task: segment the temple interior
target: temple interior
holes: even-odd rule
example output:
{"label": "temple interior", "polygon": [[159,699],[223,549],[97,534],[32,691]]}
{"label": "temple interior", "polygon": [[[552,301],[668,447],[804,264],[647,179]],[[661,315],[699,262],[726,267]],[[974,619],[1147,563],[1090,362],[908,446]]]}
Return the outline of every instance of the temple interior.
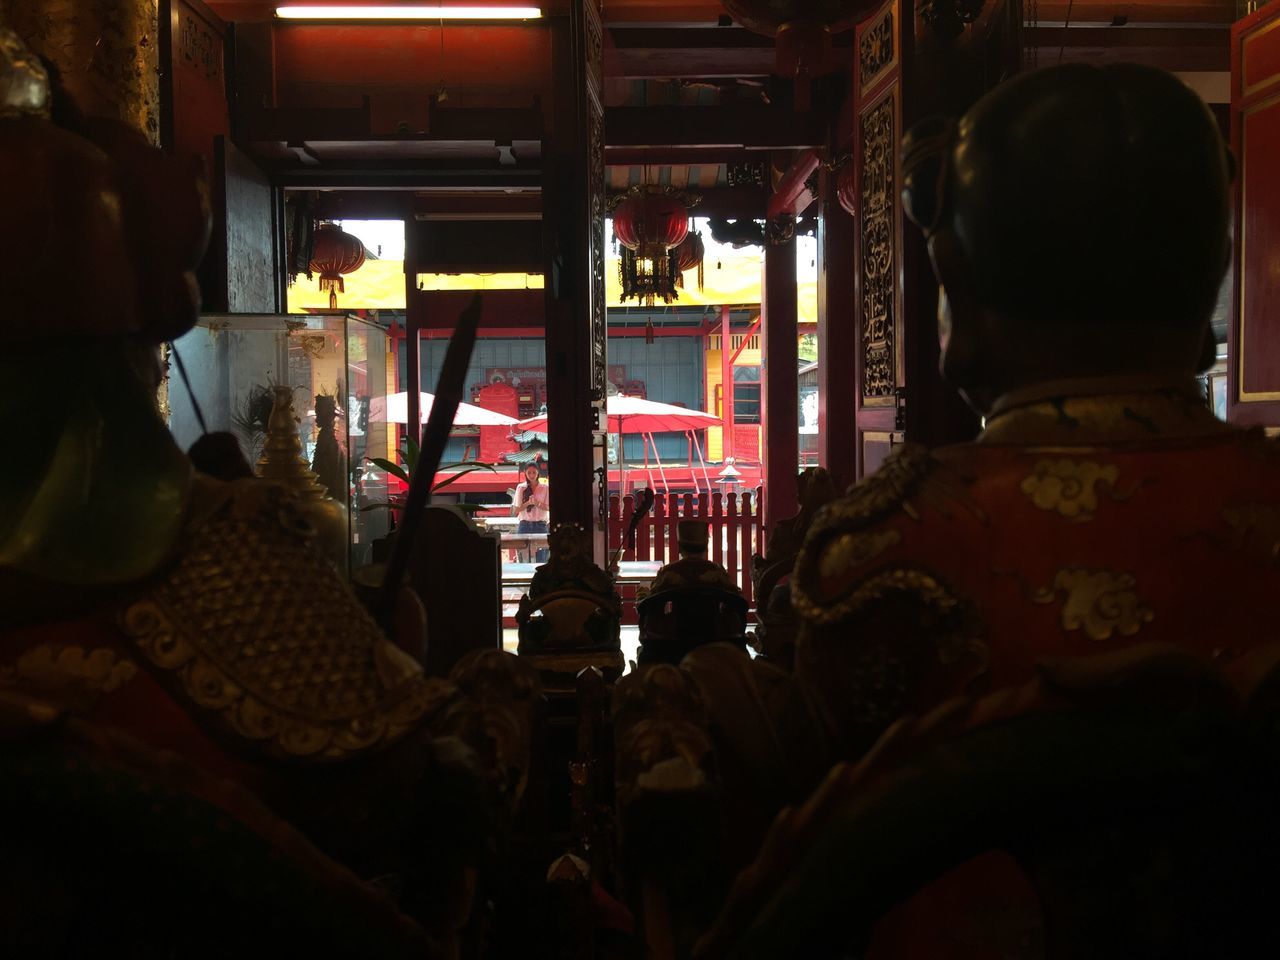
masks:
{"label": "temple interior", "polygon": [[0,443],[0,955],[16,958],[214,958],[1056,960],[1280,956],[1280,296],[1280,0],[297,0],[0,0]]}

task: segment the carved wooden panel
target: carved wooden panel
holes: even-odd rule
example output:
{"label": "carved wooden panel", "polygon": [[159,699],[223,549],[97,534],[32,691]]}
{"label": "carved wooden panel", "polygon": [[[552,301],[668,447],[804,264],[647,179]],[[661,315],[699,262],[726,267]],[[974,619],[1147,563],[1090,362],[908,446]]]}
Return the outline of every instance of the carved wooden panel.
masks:
{"label": "carved wooden panel", "polygon": [[[605,261],[607,188],[604,153],[603,68],[603,32],[601,0],[582,0],[582,11],[584,43],[586,156],[586,174],[584,186],[587,192],[588,233],[591,364],[590,374],[591,402],[599,412],[598,426],[602,424],[609,383]],[[597,429],[593,431],[591,453],[593,505],[595,510],[594,553],[602,555],[607,539],[608,503],[607,437]]]}
{"label": "carved wooden panel", "polygon": [[223,82],[223,42],[221,36],[207,23],[183,4],[178,9],[178,27],[174,51],[175,66],[193,71],[207,82],[221,86]]}
{"label": "carved wooden panel", "polygon": [[858,73],[861,90],[868,91],[896,65],[896,37],[894,11],[894,4],[890,3],[872,20],[871,25],[859,34],[858,49]]}
{"label": "carved wooden panel", "polygon": [[897,356],[898,340],[898,271],[899,255],[896,226],[898,197],[896,182],[896,157],[898,145],[897,90],[893,90],[862,112],[860,125],[861,159],[859,187],[860,239],[862,392],[864,405],[888,405],[894,402],[895,388],[899,385]]}

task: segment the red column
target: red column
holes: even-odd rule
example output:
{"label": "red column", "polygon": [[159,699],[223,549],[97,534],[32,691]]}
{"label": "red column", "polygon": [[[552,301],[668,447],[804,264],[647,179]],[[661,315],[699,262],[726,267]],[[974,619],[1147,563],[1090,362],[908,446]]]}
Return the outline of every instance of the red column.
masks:
{"label": "red column", "polygon": [[764,509],[766,528],[777,519],[795,515],[797,500],[797,476],[799,468],[798,414],[798,324],[796,245],[793,237],[783,243],[766,243],[765,254],[761,332],[762,340],[762,406],[764,443],[762,453],[766,491]]}
{"label": "red column", "polygon": [[721,306],[721,374],[722,378],[721,399],[722,441],[722,458],[726,465],[734,455],[734,394],[732,341],[731,328],[731,309],[727,306]]}
{"label": "red column", "polygon": [[837,173],[823,172],[821,177],[818,237],[818,336],[819,461],[833,476],[841,487],[851,484],[857,479],[856,461],[858,432],[855,417],[857,401],[857,352],[859,344],[854,283],[856,270],[854,220],[840,205],[836,196]]}
{"label": "red column", "polygon": [[416,263],[410,256],[406,254],[406,335],[404,345],[405,378],[402,387],[407,393],[407,419],[405,434],[416,443],[421,443],[421,339],[420,332],[424,324],[425,299],[416,286]]}

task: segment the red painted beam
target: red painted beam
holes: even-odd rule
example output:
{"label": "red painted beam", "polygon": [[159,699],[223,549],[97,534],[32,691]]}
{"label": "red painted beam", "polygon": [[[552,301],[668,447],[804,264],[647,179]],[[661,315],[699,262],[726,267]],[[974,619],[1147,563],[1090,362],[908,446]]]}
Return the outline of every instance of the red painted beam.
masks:
{"label": "red painted beam", "polygon": [[[544,291],[540,289],[486,291],[482,293],[480,329],[485,336],[490,330],[528,327],[531,319],[544,317]],[[424,335],[433,330],[452,331],[457,318],[474,295],[474,290],[424,291],[414,289],[412,293],[410,312],[423,317],[420,325]]]}
{"label": "red painted beam", "polygon": [[815,149],[807,149],[794,159],[769,201],[767,215],[770,220],[782,216],[794,216],[806,209],[813,201],[814,196],[809,190],[807,181],[818,168],[821,162],[820,153]]}
{"label": "red painted beam", "polygon": [[[510,338],[541,338],[546,334],[543,327],[517,326],[506,327],[483,328],[482,336],[489,339]],[[670,337],[699,337],[704,334],[701,327],[665,327],[657,326],[654,331],[659,338]],[[627,327],[625,328],[611,328],[609,334],[610,339],[625,338],[638,338],[646,336],[644,327]],[[451,329],[438,328],[424,330],[422,334],[425,339],[447,339],[453,334]]]}

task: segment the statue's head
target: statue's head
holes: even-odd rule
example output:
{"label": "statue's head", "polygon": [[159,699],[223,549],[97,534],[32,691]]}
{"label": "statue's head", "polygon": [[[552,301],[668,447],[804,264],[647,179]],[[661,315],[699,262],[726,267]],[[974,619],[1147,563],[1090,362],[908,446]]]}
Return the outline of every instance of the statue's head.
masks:
{"label": "statue's head", "polygon": [[1055,379],[1138,374],[1189,376],[1213,361],[1209,322],[1229,257],[1230,158],[1213,117],[1198,96],[1172,75],[1146,66],[1120,64],[1102,67],[1066,65],[1028,73],[1001,84],[958,121],[924,120],[909,132],[903,143],[904,202],[909,217],[924,230],[940,287],[939,330],[942,372],[981,411],[1003,392]]}
{"label": "statue's head", "polygon": [[151,145],[140,132],[119,121],[83,116],[59,86],[55,70],[32,55],[13,32],[0,26],[0,205],[10,226],[0,233],[0,287],[6,292],[6,318],[0,325],[0,346],[8,351],[39,350],[55,339],[62,345],[128,340],[141,347],[154,347],[192,328],[199,314],[199,293],[194,273],[208,243],[210,223],[208,190],[200,163],[194,158],[172,158]]}
{"label": "statue's head", "polygon": [[579,524],[566,522],[555,524],[548,537],[549,551],[554,562],[571,564],[591,559],[591,551],[589,535]]}
{"label": "statue's head", "polygon": [[680,556],[688,558],[701,559],[706,559],[709,552],[709,525],[706,521],[696,520],[680,520],[677,525],[677,539]]}
{"label": "statue's head", "polygon": [[0,405],[12,449],[22,451],[23,469],[0,474],[0,500],[18,508],[0,512],[0,577],[8,570],[39,581],[101,585],[129,581],[151,573],[177,541],[191,470],[157,413],[156,392],[160,376],[159,345],[189,329],[197,319],[199,297],[193,273],[208,240],[210,206],[198,165],[166,156],[120,122],[83,117],[62,91],[52,70],[29,52],[13,32],[0,25],[0,270],[6,310],[0,320],[0,374],[7,387]]}

